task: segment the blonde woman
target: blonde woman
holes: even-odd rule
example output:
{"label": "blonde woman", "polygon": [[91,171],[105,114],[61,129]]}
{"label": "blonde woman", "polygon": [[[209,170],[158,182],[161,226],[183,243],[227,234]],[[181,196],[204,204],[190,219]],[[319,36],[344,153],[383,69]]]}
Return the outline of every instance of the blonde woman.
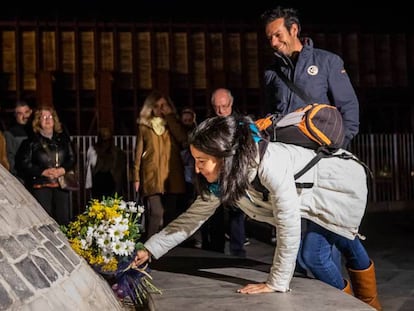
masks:
{"label": "blonde woman", "polygon": [[23,141],[16,155],[16,167],[19,173],[23,176],[26,186],[33,195],[47,212],[52,217],[61,225],[66,225],[70,220],[70,192],[66,190],[61,189],[57,179],[68,171],[73,169],[75,165],[75,157],[70,138],[63,130],[57,114],[54,108],[49,106],[40,107],[35,111],[32,124],[33,128],[33,134],[27,139]]}
{"label": "blonde woman", "polygon": [[148,238],[159,231],[166,224],[177,217],[177,203],[185,194],[184,168],[181,158],[180,152],[187,143],[187,132],[179,119],[174,105],[171,99],[159,91],[153,90],[146,98],[137,121],[138,125],[136,147],[136,154],[134,166],[135,190],[143,196],[146,207],[146,237]]}

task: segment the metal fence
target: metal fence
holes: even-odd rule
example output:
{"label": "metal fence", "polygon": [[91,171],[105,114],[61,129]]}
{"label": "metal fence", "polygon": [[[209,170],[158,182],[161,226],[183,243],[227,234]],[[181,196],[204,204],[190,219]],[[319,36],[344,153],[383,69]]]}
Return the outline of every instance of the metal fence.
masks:
{"label": "metal fence", "polygon": [[369,183],[369,201],[374,203],[383,202],[409,202],[414,200],[414,190],[413,186],[414,172],[414,134],[370,134],[358,135],[352,144],[351,150],[363,161],[365,162],[372,171],[373,175]]}
{"label": "metal fence", "polygon": [[[80,192],[73,192],[71,197],[72,203],[72,213],[76,215],[83,211],[90,198],[90,192],[86,190],[84,186],[86,175],[86,157],[88,148],[97,141],[97,136],[71,136],[76,151],[77,161],[77,170],[80,182],[81,188]],[[129,200],[134,200],[134,193],[131,178],[133,170],[133,166],[135,155],[134,151],[136,143],[136,136],[121,135],[123,136],[114,136],[115,144],[125,151],[127,156],[126,168],[127,172],[127,192],[124,199]]]}
{"label": "metal fence", "polygon": [[[408,202],[414,201],[414,189],[413,185],[414,181],[414,134],[359,134],[353,141],[350,149],[357,156],[370,168],[373,176],[369,178],[369,195],[368,199],[371,204],[385,203]],[[72,199],[73,213],[76,214],[83,211],[89,199],[89,193],[84,190],[84,184],[86,173],[86,156],[89,146],[95,142],[97,138],[96,136],[72,136],[72,140],[76,148],[77,153],[79,178],[81,183],[81,191],[72,193]],[[128,183],[126,200],[134,200],[134,193],[131,179],[135,154],[134,153],[136,140],[136,136],[114,136],[115,144],[125,151],[127,155],[127,177]]]}

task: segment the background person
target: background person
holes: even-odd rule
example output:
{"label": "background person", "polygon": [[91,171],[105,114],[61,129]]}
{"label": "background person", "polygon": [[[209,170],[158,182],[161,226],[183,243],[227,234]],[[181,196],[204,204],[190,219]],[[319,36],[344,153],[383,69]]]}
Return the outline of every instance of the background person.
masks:
{"label": "background person", "polygon": [[[181,157],[183,162],[184,168],[184,173],[186,188],[185,202],[184,207],[181,212],[185,211],[191,204],[194,200],[196,195],[194,186],[195,166],[194,158],[192,157],[187,141],[181,153]],[[181,121],[189,135],[193,129],[194,130],[197,125],[196,118],[196,114],[194,110],[190,108],[186,108],[181,111]]]}
{"label": "background person", "polygon": [[125,188],[127,184],[126,165],[126,155],[124,151],[115,145],[112,131],[107,127],[99,128],[97,142],[89,147],[87,153],[86,165],[87,169],[85,184],[85,189],[91,189],[91,197],[100,200],[104,197],[112,197],[116,194],[122,197],[126,194]]}
{"label": "background person", "polygon": [[23,179],[17,173],[15,166],[15,160],[16,154],[23,140],[27,139],[32,132],[32,125],[31,121],[32,113],[32,109],[27,102],[23,101],[16,101],[14,110],[15,122],[9,129],[4,132],[4,135],[6,140],[7,156],[8,162],[10,165],[10,172],[15,176],[23,183]]}
{"label": "background person", "polygon": [[286,114],[311,103],[306,103],[301,97],[289,88],[279,76],[276,67],[289,79],[293,82],[316,103],[330,104],[337,107],[343,118],[345,130],[345,139],[343,147],[347,148],[351,140],[359,132],[359,103],[354,89],[344,67],[344,63],[340,56],[325,50],[314,48],[311,38],[300,38],[301,26],[297,12],[294,8],[277,7],[263,13],[261,17],[265,27],[265,33],[271,48],[274,50],[274,62],[266,69],[264,74],[265,88],[266,112]]}
{"label": "background person", "polygon": [[174,105],[171,99],[166,95],[155,89],[146,97],[137,122],[138,123],[134,169],[135,190],[141,194],[144,199],[145,209],[146,237],[148,238],[157,232],[164,226],[178,215],[177,205],[179,201],[185,194],[185,188],[184,169],[180,152],[187,143],[188,137],[187,132],[179,119]]}
{"label": "background person", "polygon": [[[246,285],[237,291],[241,293],[252,294],[289,291],[299,250],[317,279],[350,294],[349,282],[343,279],[342,271],[332,262],[332,245],[336,246],[344,256],[355,296],[378,310],[382,310],[377,295],[375,268],[359,238],[358,229],[365,212],[367,200],[367,177],[365,168],[355,157],[348,159],[333,157],[323,159],[300,178],[300,182],[314,183],[313,188],[305,188],[298,194],[293,175],[315,156],[315,151],[300,146],[275,142],[269,142],[262,157],[259,157],[260,134],[250,117],[212,117],[201,123],[191,135],[189,141],[192,155],[195,159],[197,176],[196,181],[199,195],[190,208],[160,232],[144,243],[145,249],[138,251],[133,264],[140,265],[144,263],[152,256],[157,259],[187,238],[208,219],[221,204],[240,207],[250,217],[277,227],[278,231],[274,259],[266,282]],[[257,177],[269,192],[268,200],[264,200],[262,193],[256,190],[251,183]],[[306,218],[311,224],[304,233],[305,248],[299,249],[301,234],[301,217]],[[351,154],[340,148],[339,153]]]}
{"label": "background person", "polygon": [[67,225],[71,219],[70,202],[70,192],[66,190],[61,189],[57,179],[68,171],[74,169],[76,163],[75,156],[70,138],[63,129],[56,112],[54,108],[49,106],[43,106],[36,109],[33,120],[33,135],[27,139],[23,141],[16,156],[16,167],[18,171],[24,178],[25,185],[28,189],[50,216],[56,220],[59,225]]}

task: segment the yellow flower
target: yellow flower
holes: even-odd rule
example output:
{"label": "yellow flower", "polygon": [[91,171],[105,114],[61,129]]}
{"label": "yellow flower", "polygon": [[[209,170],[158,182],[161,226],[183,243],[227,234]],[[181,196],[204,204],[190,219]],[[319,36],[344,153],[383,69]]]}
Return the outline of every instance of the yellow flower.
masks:
{"label": "yellow flower", "polygon": [[131,202],[126,202],[116,196],[113,198],[107,198],[100,201],[95,199],[91,200],[84,213],[79,215],[67,226],[62,228],[75,252],[84,258],[90,265],[95,266],[105,271],[117,271],[120,260],[124,257],[132,258],[137,248],[143,245],[139,242],[140,234],[139,225],[137,222],[140,216],[139,209],[135,207],[135,203]]}
{"label": "yellow flower", "polygon": [[84,213],[80,214],[67,226],[61,226],[62,230],[68,238],[70,244],[74,251],[86,260],[98,272],[116,280],[117,284],[124,294],[129,296],[135,306],[142,306],[148,291],[152,291],[161,292],[152,284],[148,266],[138,267],[131,268],[131,263],[137,250],[143,248],[143,244],[139,242],[140,236],[140,226],[138,222],[144,207],[136,207],[134,202],[126,202],[116,196],[105,198],[100,201],[95,199],[91,200]]}
{"label": "yellow flower", "polygon": [[116,258],[112,258],[110,261],[102,266],[102,271],[116,271],[118,266],[118,260]]}

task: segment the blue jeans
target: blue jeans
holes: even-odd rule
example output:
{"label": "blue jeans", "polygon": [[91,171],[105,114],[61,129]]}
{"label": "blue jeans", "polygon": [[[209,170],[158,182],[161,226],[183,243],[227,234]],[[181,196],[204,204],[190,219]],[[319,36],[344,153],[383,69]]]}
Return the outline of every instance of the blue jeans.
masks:
{"label": "blue jeans", "polygon": [[353,241],[332,232],[308,220],[307,223],[307,229],[302,240],[298,256],[300,261],[311,271],[315,278],[332,286],[342,290],[345,286],[344,279],[342,275],[341,267],[337,265],[333,250],[336,248],[340,251],[344,258],[346,267],[356,270],[362,270],[367,269],[370,265],[370,259],[364,247],[357,236]]}

